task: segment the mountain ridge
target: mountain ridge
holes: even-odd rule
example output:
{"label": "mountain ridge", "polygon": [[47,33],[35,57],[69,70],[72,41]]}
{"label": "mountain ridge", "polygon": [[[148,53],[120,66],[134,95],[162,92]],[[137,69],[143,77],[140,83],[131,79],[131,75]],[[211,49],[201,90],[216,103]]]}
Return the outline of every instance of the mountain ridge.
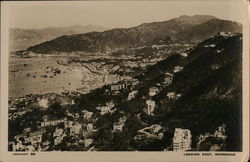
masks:
{"label": "mountain ridge", "polygon": [[[144,46],[156,44],[166,44],[183,42],[184,43],[195,43],[200,42],[218,33],[223,31],[228,32],[241,32],[242,28],[240,24],[230,21],[226,20],[222,20],[211,16],[202,16],[196,15],[192,17],[186,16],[182,16],[178,18],[171,19],[167,21],[147,23],[142,24],[134,27],[128,28],[118,28],[109,30],[102,32],[93,32],[68,36],[62,36],[57,38],[28,48],[27,51],[35,53],[44,53],[44,54],[56,52],[69,52],[73,51],[94,52],[103,52],[112,51],[124,48]],[[194,37],[193,39],[189,39],[190,36]]]}

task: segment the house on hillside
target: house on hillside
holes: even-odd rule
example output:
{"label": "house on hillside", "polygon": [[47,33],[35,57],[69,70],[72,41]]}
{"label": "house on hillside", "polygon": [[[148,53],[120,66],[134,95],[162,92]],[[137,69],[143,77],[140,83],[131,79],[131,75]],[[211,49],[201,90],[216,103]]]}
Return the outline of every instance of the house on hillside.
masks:
{"label": "house on hillside", "polygon": [[73,122],[71,121],[64,121],[64,125],[65,129],[70,128],[73,126]]}
{"label": "house on hillside", "polygon": [[84,146],[87,147],[91,145],[93,141],[93,139],[88,138],[90,139],[85,139],[84,142]]}
{"label": "house on hillside", "polygon": [[43,108],[47,108],[49,106],[49,102],[47,98],[40,98],[36,99],[38,100],[38,105]]}
{"label": "house on hillside", "polygon": [[176,92],[171,92],[167,93],[168,100],[169,99],[178,99],[183,95],[179,93],[180,94],[176,94]]}
{"label": "house on hillside", "polygon": [[66,120],[66,118],[58,120],[45,121],[41,122],[41,127],[53,126],[57,125],[61,123],[64,123]]}
{"label": "house on hillside", "polygon": [[165,73],[165,75],[164,82],[162,82],[166,85],[170,85],[172,83],[173,79],[173,75],[170,73]]}
{"label": "house on hillside", "polygon": [[162,126],[157,124],[153,124],[155,125],[152,125],[148,127],[146,127],[138,131],[136,136],[133,138],[136,140],[141,140],[146,138],[153,139],[157,139],[159,140],[163,138],[163,134],[161,130],[162,130]]}
{"label": "house on hillside", "polygon": [[185,52],[183,52],[179,54],[183,57],[187,57],[189,55]]}
{"label": "house on hillside", "polygon": [[38,130],[40,131],[36,131],[29,134],[29,141],[30,141],[32,145],[34,145],[41,142],[42,140],[42,136],[45,131],[46,130]]}
{"label": "house on hillside", "polygon": [[127,118],[124,116],[122,117],[120,117],[117,123],[116,121],[113,125],[113,131],[122,131],[123,129],[123,125],[124,127]]}
{"label": "house on hillside", "polygon": [[119,91],[123,89],[127,89],[130,90],[132,88],[133,84],[129,82],[130,83],[123,82],[125,83],[119,83],[111,85],[110,86],[110,91]]}
{"label": "house on hillside", "polygon": [[70,129],[70,134],[71,136],[76,135],[78,135],[80,132],[82,128],[82,125],[78,123],[73,123],[72,127]]}
{"label": "house on hillside", "polygon": [[100,110],[100,114],[102,115],[112,112],[112,110],[111,109],[115,106],[113,101],[109,102],[107,102],[105,106],[99,106],[95,108],[98,110]]}
{"label": "house on hillside", "polygon": [[148,95],[150,96],[153,96],[159,93],[159,88],[157,87],[152,87],[150,88],[149,89]]}
{"label": "house on hillside", "polygon": [[183,70],[183,67],[178,65],[176,67],[175,65],[173,72],[175,73],[179,72]]}
{"label": "house on hillside", "polygon": [[135,98],[135,97],[138,92],[137,90],[133,90],[135,91],[131,91],[128,95],[127,100],[129,101],[134,98]]}
{"label": "house on hillside", "polygon": [[94,113],[86,110],[84,110],[82,111],[83,115],[83,118],[87,120],[91,119],[91,118],[93,114]]}
{"label": "house on hillside", "polygon": [[58,137],[62,135],[63,133],[63,129],[57,128],[56,127],[54,134],[53,132],[53,137]]}
{"label": "house on hillside", "polygon": [[146,101],[147,107],[145,112],[149,115],[153,115],[154,110],[156,105],[155,103],[156,102],[152,100],[148,100]]}

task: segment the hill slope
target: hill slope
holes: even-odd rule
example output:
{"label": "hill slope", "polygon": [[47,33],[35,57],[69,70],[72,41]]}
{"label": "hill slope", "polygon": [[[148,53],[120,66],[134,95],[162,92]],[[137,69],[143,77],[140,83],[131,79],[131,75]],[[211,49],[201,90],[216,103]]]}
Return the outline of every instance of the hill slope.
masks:
{"label": "hill slope", "polygon": [[[220,125],[225,124],[227,128],[226,131],[227,138],[220,149],[223,150],[237,151],[241,150],[241,133],[242,89],[242,34],[232,34],[226,36],[218,35],[199,44],[192,50],[188,53],[188,57],[180,57],[180,55],[173,55],[166,59],[150,67],[144,75],[145,76],[138,77],[143,84],[140,90],[140,96],[148,99],[147,94],[147,90],[153,86],[159,87],[160,93],[153,97],[153,100],[156,101],[157,105],[153,124],[160,124],[168,128],[169,132],[173,137],[174,128],[186,128],[191,130],[192,134],[193,148],[196,148],[198,141],[198,137],[200,134],[211,133]],[[166,72],[173,74],[173,80],[171,84],[165,87],[163,82]],[[173,71],[176,66],[180,66],[184,69],[174,74]],[[181,97],[168,98],[169,93],[179,94]],[[166,136],[166,140],[170,145],[172,140],[167,137]],[[143,149],[145,149],[149,146],[144,146]],[[212,145],[216,143],[210,141]],[[205,149],[200,151],[210,151]],[[140,109],[139,107],[134,109]],[[148,122],[146,119],[144,122]]]}

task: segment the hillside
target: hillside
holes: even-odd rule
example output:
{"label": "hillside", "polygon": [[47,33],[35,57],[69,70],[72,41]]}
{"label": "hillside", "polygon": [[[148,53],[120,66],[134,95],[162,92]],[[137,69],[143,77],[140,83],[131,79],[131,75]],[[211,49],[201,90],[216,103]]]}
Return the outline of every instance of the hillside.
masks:
{"label": "hillside", "polygon": [[[197,15],[192,17],[188,16],[181,16],[181,17],[162,22],[145,23],[135,27],[124,29],[126,28],[114,29],[102,32],[92,32],[84,34],[80,34],[68,36],[63,36],[28,48],[27,50],[36,53],[44,53],[63,52],[78,51],[91,52],[95,51],[102,52],[112,51],[129,47],[133,47],[146,46],[156,44],[186,43],[197,43],[217,34],[217,33],[222,31],[229,32],[241,32],[241,25],[237,23],[230,21],[225,20],[221,20],[211,16],[205,16]],[[192,35],[192,39],[188,39],[191,37]]]}
{"label": "hillside", "polygon": [[[154,124],[160,124],[170,131],[165,133],[165,142],[163,139],[157,146],[159,150],[163,146],[164,142],[171,144],[169,137],[173,136],[175,127],[191,129],[193,145],[192,148],[201,151],[208,151],[209,147],[218,144],[216,141],[205,141],[210,144],[206,149],[202,146],[198,149],[197,146],[199,135],[207,133],[213,133],[218,126],[225,124],[227,128],[225,133],[228,137],[222,144],[221,150],[229,150],[237,151],[241,150],[241,135],[240,131],[241,123],[241,109],[242,87],[241,83],[242,79],[242,34],[231,34],[226,36],[222,35],[218,35],[199,44],[192,50],[188,52],[188,57],[181,57],[178,55],[173,55],[166,59],[148,68],[147,72],[145,72],[144,76],[138,77],[142,85],[139,91],[139,98],[149,98],[147,93],[149,88],[153,86],[159,87],[160,91],[153,99],[156,103],[155,117],[145,117],[143,122]],[[163,83],[166,72],[173,74],[173,80],[171,84],[167,86]],[[173,73],[175,66],[180,66],[184,68],[177,73]],[[148,144],[139,149],[147,149],[152,145]],[[167,96],[172,93],[172,97]],[[175,96],[179,93],[179,97]],[[134,109],[142,109],[138,107]]]}

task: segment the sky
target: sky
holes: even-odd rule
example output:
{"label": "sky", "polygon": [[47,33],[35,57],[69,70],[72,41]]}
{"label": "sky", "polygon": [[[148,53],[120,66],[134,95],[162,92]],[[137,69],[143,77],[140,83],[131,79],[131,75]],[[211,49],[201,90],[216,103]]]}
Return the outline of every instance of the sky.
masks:
{"label": "sky", "polygon": [[9,27],[16,28],[34,28],[55,27],[59,27],[77,25],[93,25],[102,26],[108,28],[124,28],[131,27],[145,23],[150,22],[165,21],[183,15],[187,15],[191,16],[196,15],[212,15],[219,18],[241,22],[246,18],[246,13],[248,13],[241,9],[246,5],[240,1],[242,0],[201,0],[203,1],[195,0],[190,1],[184,0],[163,0],[159,1],[81,1],[67,2],[59,1],[53,2],[44,1],[36,2],[6,2],[9,13]]}

